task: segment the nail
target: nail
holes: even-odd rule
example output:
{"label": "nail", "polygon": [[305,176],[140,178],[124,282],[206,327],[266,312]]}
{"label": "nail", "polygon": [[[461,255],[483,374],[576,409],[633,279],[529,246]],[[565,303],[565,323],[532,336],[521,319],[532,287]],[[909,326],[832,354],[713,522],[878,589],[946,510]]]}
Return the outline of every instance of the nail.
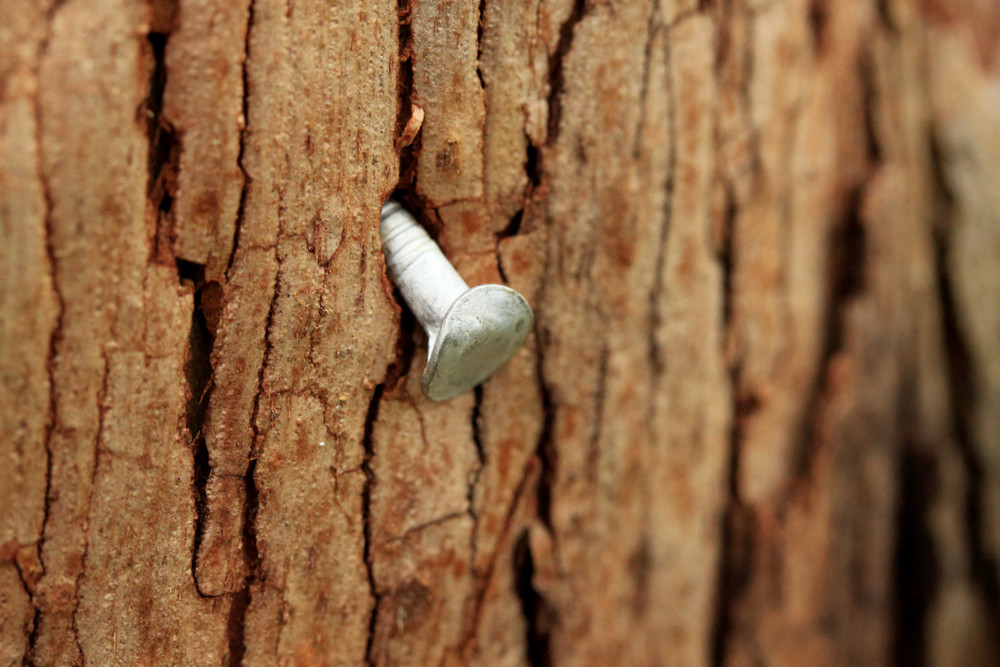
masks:
{"label": "nail", "polygon": [[469,288],[435,243],[407,210],[393,199],[383,205],[381,215],[381,238],[388,272],[428,336],[428,361],[421,379],[421,387],[428,397],[436,401],[448,400],[482,383],[495,371],[507,363],[525,340],[533,325],[533,311],[522,295],[506,286],[491,284]]}

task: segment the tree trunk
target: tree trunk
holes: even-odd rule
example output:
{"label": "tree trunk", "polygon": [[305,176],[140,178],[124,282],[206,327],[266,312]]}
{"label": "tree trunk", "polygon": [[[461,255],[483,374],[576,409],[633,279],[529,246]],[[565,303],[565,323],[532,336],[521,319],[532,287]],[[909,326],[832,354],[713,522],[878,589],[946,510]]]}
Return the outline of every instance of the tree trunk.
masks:
{"label": "tree trunk", "polygon": [[[0,453],[0,665],[448,664],[509,665],[991,665],[1000,662],[1000,180],[1000,5],[990,0],[784,0],[780,1],[388,0],[5,0],[0,3]],[[386,279],[378,233],[380,204],[394,192],[420,217],[469,283],[507,282],[534,305],[537,330],[513,361],[476,391],[438,405],[419,392],[427,342]]]}

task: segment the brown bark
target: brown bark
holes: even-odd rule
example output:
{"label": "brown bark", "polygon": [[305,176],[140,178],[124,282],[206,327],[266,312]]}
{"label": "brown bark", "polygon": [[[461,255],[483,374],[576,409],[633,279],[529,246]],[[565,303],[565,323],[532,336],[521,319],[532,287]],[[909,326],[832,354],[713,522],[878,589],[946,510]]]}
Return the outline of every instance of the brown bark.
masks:
{"label": "brown bark", "polygon": [[[608,2],[594,0],[341,2],[248,0],[7,0],[0,4],[0,442],[0,664],[268,664],[989,665],[1000,661],[996,632],[1000,619],[1000,97],[1000,6],[989,0],[751,0]],[[421,217],[469,283],[506,282],[530,298],[537,330],[515,359],[475,392],[437,405],[418,390],[427,344],[386,280],[377,231],[380,203],[394,191]]]}

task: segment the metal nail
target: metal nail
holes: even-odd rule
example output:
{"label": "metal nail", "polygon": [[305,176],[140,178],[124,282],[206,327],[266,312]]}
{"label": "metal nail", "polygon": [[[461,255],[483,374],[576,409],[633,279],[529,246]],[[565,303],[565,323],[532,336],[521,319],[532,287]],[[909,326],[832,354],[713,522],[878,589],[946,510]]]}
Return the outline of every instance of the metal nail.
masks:
{"label": "metal nail", "polygon": [[382,245],[389,274],[400,290],[406,302],[428,335],[428,361],[420,382],[423,391],[432,400],[443,401],[463,393],[482,383],[495,371],[507,363],[524,341],[533,326],[533,312],[526,300],[518,292],[503,285],[490,284],[469,288],[436,244],[408,211],[396,201],[390,200],[383,205],[381,213],[381,231]]}

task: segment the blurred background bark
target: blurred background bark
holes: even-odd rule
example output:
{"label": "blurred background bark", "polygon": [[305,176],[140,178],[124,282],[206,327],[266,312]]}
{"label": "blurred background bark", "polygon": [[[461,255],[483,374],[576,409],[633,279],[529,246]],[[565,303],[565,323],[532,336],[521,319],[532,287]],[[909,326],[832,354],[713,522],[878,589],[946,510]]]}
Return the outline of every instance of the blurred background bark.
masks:
{"label": "blurred background bark", "polygon": [[[901,665],[998,665],[1000,586],[1000,6],[993,0],[458,0],[5,0],[0,5],[0,636],[0,664]],[[538,317],[534,337],[510,364],[474,393],[437,405],[418,392],[426,344],[385,277],[378,236],[379,206],[393,192],[418,213],[470,284],[504,281],[528,296]]]}

